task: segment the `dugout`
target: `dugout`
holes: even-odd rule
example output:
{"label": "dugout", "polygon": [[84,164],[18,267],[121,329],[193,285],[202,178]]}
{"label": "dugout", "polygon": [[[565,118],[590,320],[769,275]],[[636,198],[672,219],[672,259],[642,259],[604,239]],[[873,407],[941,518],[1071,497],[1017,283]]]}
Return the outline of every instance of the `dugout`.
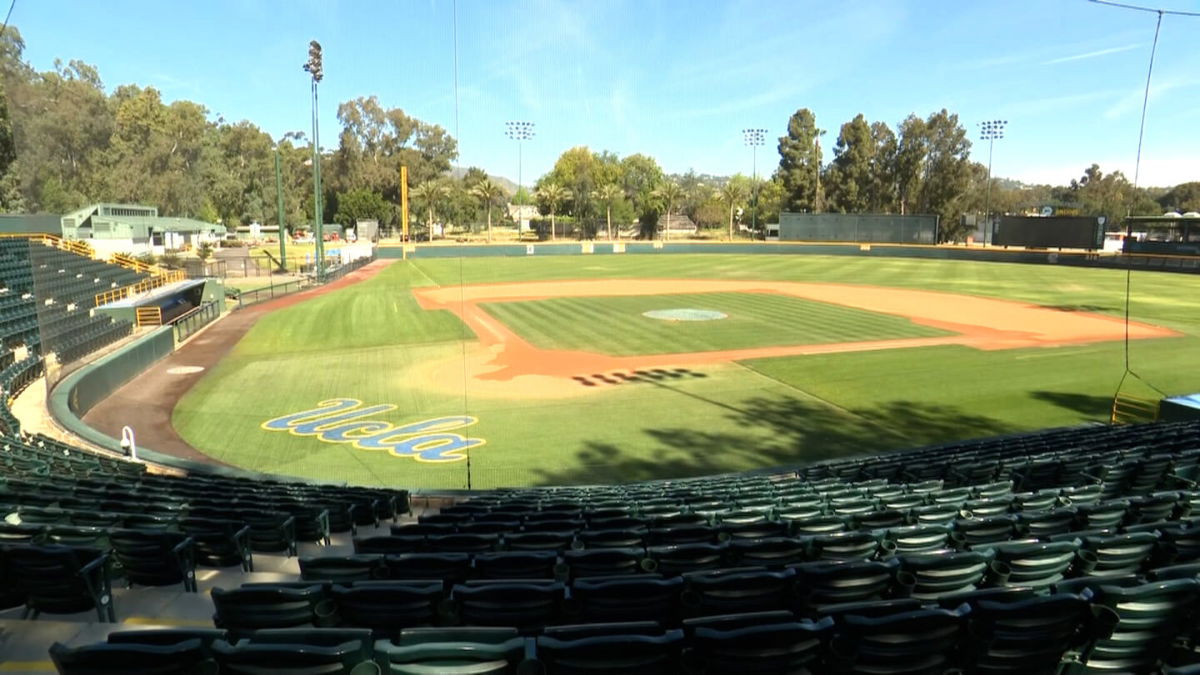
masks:
{"label": "dugout", "polygon": [[804,213],[785,212],[780,214],[779,231],[779,241],[886,243],[907,244],[936,244],[938,240],[938,216],[930,215]]}
{"label": "dugout", "polygon": [[1096,250],[1102,248],[1104,239],[1104,217],[1069,217],[1051,216],[1045,217],[1001,216],[993,228],[991,243],[998,246],[1019,246],[1029,248],[1056,248]]}
{"label": "dugout", "polygon": [[1125,234],[1123,249],[1124,253],[1200,256],[1200,215],[1189,215],[1149,216],[1132,216],[1125,219],[1123,223]]}
{"label": "dugout", "polygon": [[1180,396],[1168,397],[1161,400],[1159,410],[1159,420],[1166,422],[1200,420],[1200,393]]}
{"label": "dugout", "polygon": [[207,304],[214,303],[219,309],[224,300],[224,287],[218,279],[190,279],[171,283],[144,294],[108,303],[96,308],[97,312],[107,314],[116,319],[130,321],[137,327],[167,325]]}

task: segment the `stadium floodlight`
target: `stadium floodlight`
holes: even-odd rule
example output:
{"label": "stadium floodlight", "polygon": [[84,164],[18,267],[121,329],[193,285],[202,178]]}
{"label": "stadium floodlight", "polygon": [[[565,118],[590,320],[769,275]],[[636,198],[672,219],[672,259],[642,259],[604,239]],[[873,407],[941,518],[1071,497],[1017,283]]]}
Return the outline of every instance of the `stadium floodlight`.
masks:
{"label": "stadium floodlight", "polygon": [[323,228],[323,220],[321,191],[318,99],[318,84],[323,78],[323,60],[322,47],[318,41],[312,40],[309,44],[309,59],[302,68],[311,75],[312,97],[313,153],[312,161],[314,181],[314,238],[315,242],[314,257],[315,274],[318,282],[322,280],[324,263]]}
{"label": "stadium floodlight", "polygon": [[756,155],[757,147],[764,144],[767,130],[762,128],[747,128],[742,130],[744,143],[752,148],[752,186],[753,190],[752,201],[752,232],[757,232],[757,219],[759,188],[757,176]]}
{"label": "stadium floodlight", "polygon": [[318,41],[312,39],[309,46],[309,60],[304,64],[303,69],[311,74],[314,81],[319,83],[323,78],[323,71],[322,48]]}
{"label": "stadium floodlight", "polygon": [[[512,120],[505,123],[506,128],[505,135],[509,138],[517,141],[518,147],[518,195],[523,187],[522,164],[523,160],[522,153],[523,142],[532,139],[535,135],[535,123],[528,121],[522,121]],[[518,225],[522,214],[518,213]],[[518,204],[519,207],[523,205]]]}
{"label": "stadium floodlight", "polygon": [[[993,146],[995,141],[1003,139],[1007,120],[990,120],[978,123],[980,134],[979,139],[989,141],[989,154],[987,174],[987,185],[985,203],[985,219],[991,225],[990,201]],[[990,241],[990,233],[985,233],[985,241]]]}

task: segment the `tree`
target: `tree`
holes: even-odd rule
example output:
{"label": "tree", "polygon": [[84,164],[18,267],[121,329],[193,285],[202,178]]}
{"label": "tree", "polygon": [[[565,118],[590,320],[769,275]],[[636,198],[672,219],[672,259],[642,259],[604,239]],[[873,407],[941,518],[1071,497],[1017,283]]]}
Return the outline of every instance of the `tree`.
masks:
{"label": "tree", "polygon": [[388,210],[388,206],[379,193],[365,188],[358,188],[345,193],[338,193],[337,198],[337,210],[335,218],[336,222],[348,225],[356,225],[361,220],[372,220],[381,221]]}
{"label": "tree", "polygon": [[876,122],[871,124],[871,134],[875,152],[871,165],[871,180],[868,201],[868,210],[873,213],[890,213],[896,209],[896,187],[895,164],[897,149],[897,137],[885,122]]}
{"label": "tree", "polygon": [[608,239],[613,240],[612,219],[612,211],[613,205],[619,202],[622,198],[624,193],[621,187],[615,183],[608,183],[601,186],[593,195],[593,199],[604,206],[606,214],[607,233]]}
{"label": "tree", "polygon": [[734,211],[737,205],[743,202],[746,197],[746,189],[743,183],[732,179],[720,188],[719,193],[721,200],[728,208],[728,240],[733,241],[733,233]]}
{"label": "tree", "polygon": [[561,205],[571,197],[569,190],[559,184],[551,182],[547,182],[539,187],[535,196],[545,205],[551,218],[551,240],[556,240],[556,224],[555,219],[559,206]]}
{"label": "tree", "polygon": [[491,214],[493,206],[502,195],[503,191],[500,186],[489,178],[485,177],[477,182],[470,190],[470,194],[481,202],[485,207],[487,214],[487,240],[490,244],[492,240],[492,223]]}
{"label": "tree", "polygon": [[967,202],[971,186],[979,180],[977,169],[969,156],[971,144],[956,115],[943,109],[923,119],[911,115],[901,122],[894,158],[891,163],[901,215],[913,212],[938,215],[944,225],[943,234],[952,235]]}
{"label": "tree", "polygon": [[410,191],[410,196],[427,210],[428,218],[427,224],[428,230],[428,240],[432,242],[433,236],[434,214],[435,205],[449,195],[449,187],[437,180],[428,180],[418,185]]}
{"label": "tree", "polygon": [[907,214],[919,199],[924,176],[924,166],[927,154],[926,143],[926,128],[925,121],[911,113],[898,127],[897,149],[893,162],[893,168],[898,194],[900,215]]}
{"label": "tree", "polygon": [[777,173],[785,191],[785,206],[788,210],[804,212],[820,212],[823,199],[820,181],[822,161],[819,137],[825,133],[816,127],[815,116],[806,108],[797,111],[789,118],[787,135],[779,139],[778,150],[781,159]]}
{"label": "tree", "polygon": [[1179,184],[1158,198],[1157,201],[1164,211],[1189,212],[1200,212],[1200,181],[1195,181]]}
{"label": "tree", "polygon": [[971,144],[967,137],[966,131],[959,123],[957,115],[943,109],[928,116],[924,126],[926,155],[924,180],[922,186],[920,203],[922,212],[939,215],[943,223],[953,223],[958,221],[962,211],[958,201],[967,191],[971,183],[973,171],[969,155]]}
{"label": "tree", "polygon": [[834,157],[827,171],[825,184],[829,207],[844,213],[878,213],[890,210],[894,197],[892,167],[896,144],[894,135],[886,124],[881,122],[869,124],[860,113],[852,120],[842,125],[834,150]]}
{"label": "tree", "polygon": [[699,192],[704,197],[694,209],[691,217],[697,228],[707,230],[720,228],[725,223],[726,211],[718,190],[714,189],[709,189]]}
{"label": "tree", "polygon": [[664,241],[669,239],[669,232],[671,212],[674,205],[678,203],[684,196],[684,192],[680,185],[668,178],[654,190],[654,195],[663,202],[665,208],[666,220],[662,237]]}
{"label": "tree", "polygon": [[1097,164],[1092,164],[1079,179],[1073,179],[1062,195],[1068,199],[1077,203],[1084,214],[1105,217],[1107,222],[1116,224],[1127,215],[1153,215],[1159,211],[1160,206],[1146,195],[1145,191],[1134,187],[1120,171],[1105,174]]}

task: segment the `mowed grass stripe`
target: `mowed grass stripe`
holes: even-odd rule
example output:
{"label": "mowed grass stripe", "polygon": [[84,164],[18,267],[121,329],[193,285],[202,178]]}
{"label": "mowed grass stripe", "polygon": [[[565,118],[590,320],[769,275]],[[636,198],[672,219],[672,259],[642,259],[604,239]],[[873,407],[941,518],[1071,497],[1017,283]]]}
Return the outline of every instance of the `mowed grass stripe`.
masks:
{"label": "mowed grass stripe", "polygon": [[[943,331],[915,324],[904,318],[780,295],[748,293],[713,293],[647,296],[560,298],[532,301],[484,303],[482,308],[534,345],[542,348],[590,351],[618,356],[718,350],[801,344],[815,344],[946,335]],[[726,319],[711,321],[665,321],[642,316],[645,311],[684,308],[720,311],[728,315]]]}

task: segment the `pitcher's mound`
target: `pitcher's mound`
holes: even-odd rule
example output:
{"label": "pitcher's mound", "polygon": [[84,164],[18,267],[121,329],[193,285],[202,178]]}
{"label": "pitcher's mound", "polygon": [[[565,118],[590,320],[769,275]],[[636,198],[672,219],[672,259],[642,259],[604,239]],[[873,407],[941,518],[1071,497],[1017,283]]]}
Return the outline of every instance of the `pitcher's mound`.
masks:
{"label": "pitcher's mound", "polygon": [[644,312],[643,315],[649,318],[668,321],[705,321],[718,320],[727,318],[727,314],[719,311],[683,308],[675,309],[653,310]]}

